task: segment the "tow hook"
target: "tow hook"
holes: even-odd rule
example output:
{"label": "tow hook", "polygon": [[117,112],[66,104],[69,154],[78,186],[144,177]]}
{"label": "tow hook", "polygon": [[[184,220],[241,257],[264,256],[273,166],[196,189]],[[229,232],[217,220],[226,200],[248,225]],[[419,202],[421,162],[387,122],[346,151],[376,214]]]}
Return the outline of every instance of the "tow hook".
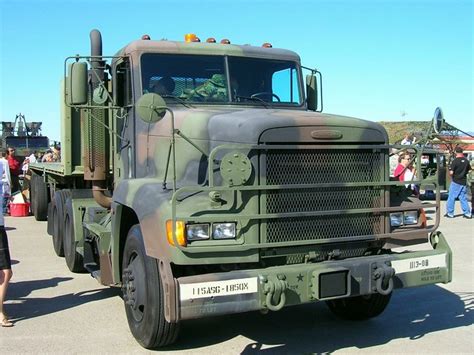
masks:
{"label": "tow hook", "polygon": [[395,269],[388,265],[384,263],[377,263],[373,265],[374,272],[373,270],[373,280],[375,280],[375,289],[378,293],[382,295],[386,295],[390,294],[393,290],[393,277],[395,274]]}
{"label": "tow hook", "polygon": [[265,279],[265,283],[264,292],[266,295],[266,306],[269,310],[273,311],[277,311],[282,309],[286,302],[286,296],[285,291],[288,286],[287,282],[285,281],[286,277],[283,275],[278,275],[277,279],[272,280],[268,279]]}

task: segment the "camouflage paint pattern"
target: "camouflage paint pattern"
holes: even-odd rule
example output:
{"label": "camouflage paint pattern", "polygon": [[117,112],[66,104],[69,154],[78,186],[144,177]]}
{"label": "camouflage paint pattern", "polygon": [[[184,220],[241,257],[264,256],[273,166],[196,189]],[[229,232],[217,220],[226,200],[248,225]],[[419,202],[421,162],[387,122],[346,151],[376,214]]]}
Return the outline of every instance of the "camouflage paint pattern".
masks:
{"label": "camouflage paint pattern", "polygon": [[[109,110],[109,123],[119,136],[111,139],[113,181],[109,187],[113,190],[112,219],[105,227],[110,230],[110,248],[101,245],[101,255],[111,254],[113,283],[121,282],[121,247],[131,223],[138,222],[143,234],[147,255],[177,265],[242,264],[258,263],[263,257],[303,255],[305,261],[270,267],[179,277],[179,285],[239,278],[258,278],[257,292],[195,300],[184,300],[180,303],[181,319],[267,308],[264,281],[286,278],[286,305],[317,301],[317,291],[310,278],[330,270],[347,270],[350,274],[350,296],[374,293],[371,267],[374,262],[385,264],[400,260],[441,256],[445,261],[445,266],[395,275],[395,288],[451,281],[451,253],[441,234],[436,234],[441,241],[431,251],[367,256],[356,255],[340,260],[329,260],[326,256],[338,250],[349,251],[354,246],[370,249],[414,244],[428,241],[428,234],[434,235],[439,222],[439,185],[435,204],[424,205],[397,192],[402,190],[405,183],[389,180],[388,135],[381,125],[355,118],[310,112],[302,105],[294,108],[266,107],[253,103],[237,106],[228,103],[205,105],[206,97],[216,94],[225,97],[225,78],[216,77],[188,94],[202,98],[203,104],[188,106],[172,103],[161,121],[152,124],[139,118],[133,105],[141,96],[145,86],[142,82],[140,56],[145,53],[232,56],[288,60],[301,64],[298,55],[288,50],[230,45],[141,40],[133,42],[118,52],[119,59],[113,60],[112,71],[124,58],[130,62],[132,105],[121,110]],[[324,182],[309,179],[294,186],[267,184],[267,176],[260,156],[272,151],[294,149],[347,151],[370,150],[379,162],[375,169],[382,177],[376,181],[346,182],[346,176],[358,170],[333,171],[333,180]],[[369,234],[346,235],[338,239],[284,240],[271,244],[264,226],[271,221],[287,221],[302,215],[310,219],[344,215],[348,218],[358,213],[375,214],[384,216]],[[350,187],[377,191],[363,208],[346,208],[344,204],[337,206],[317,206],[300,210],[267,213],[261,209],[272,191],[287,190],[304,199],[304,192],[339,190]],[[184,247],[171,246],[166,239],[166,221],[171,219],[193,222],[235,222],[238,226],[236,240],[213,240],[193,242]],[[244,185],[233,185],[220,177],[219,164],[225,155],[234,152],[247,155],[252,165],[252,173]],[[419,225],[408,229],[390,230],[389,213],[421,209],[428,206],[436,209],[436,221],[427,227]],[[295,164],[304,167],[305,163],[289,159],[284,170],[291,171]],[[172,133],[172,118],[175,127],[182,135]],[[177,190],[172,190],[175,177]],[[323,255],[321,262],[313,262]]]}

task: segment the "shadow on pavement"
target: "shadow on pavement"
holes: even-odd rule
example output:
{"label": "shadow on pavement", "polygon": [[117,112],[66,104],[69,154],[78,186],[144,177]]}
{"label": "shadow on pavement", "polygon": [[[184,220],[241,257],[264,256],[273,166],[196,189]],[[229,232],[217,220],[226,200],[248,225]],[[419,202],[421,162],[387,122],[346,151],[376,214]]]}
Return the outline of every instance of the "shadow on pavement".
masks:
{"label": "shadow on pavement", "polygon": [[359,322],[341,320],[332,315],[323,303],[291,307],[265,316],[257,312],[183,322],[180,338],[175,346],[163,350],[180,350],[198,348],[222,342],[240,335],[256,341],[240,351],[243,354],[270,353],[274,354],[305,353],[324,353],[352,347],[363,349],[387,343],[395,339],[406,338],[414,340],[422,337],[426,334],[446,329],[469,326],[473,324],[474,302],[474,293],[455,294],[435,285],[395,292],[388,307],[382,315],[371,320]]}
{"label": "shadow on pavement", "polygon": [[14,301],[10,304],[6,303],[7,311],[13,317],[11,318],[14,322],[25,319],[28,319],[53,313],[78,306],[85,303],[104,299],[117,296],[121,289],[107,288],[96,289],[75,293],[64,294],[59,296],[46,298],[38,297],[27,297],[33,291],[57,286],[61,282],[72,280],[72,277],[56,277],[51,279],[28,281],[12,282],[9,286],[7,298],[8,301]]}

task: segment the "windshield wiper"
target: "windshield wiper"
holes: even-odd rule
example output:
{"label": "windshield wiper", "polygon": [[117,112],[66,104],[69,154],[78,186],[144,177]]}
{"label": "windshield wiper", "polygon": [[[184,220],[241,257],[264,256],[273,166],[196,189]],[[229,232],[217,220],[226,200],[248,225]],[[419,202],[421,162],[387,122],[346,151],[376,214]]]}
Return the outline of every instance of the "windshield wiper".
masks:
{"label": "windshield wiper", "polygon": [[268,108],[270,106],[269,103],[262,99],[258,97],[249,97],[245,96],[235,95],[234,98],[238,99],[242,99],[259,102],[266,108]]}
{"label": "windshield wiper", "polygon": [[195,107],[186,102],[181,98],[174,95],[166,94],[162,94],[164,95],[159,95],[164,98],[169,98],[174,99],[178,102],[185,106],[186,107],[190,108],[194,108]]}

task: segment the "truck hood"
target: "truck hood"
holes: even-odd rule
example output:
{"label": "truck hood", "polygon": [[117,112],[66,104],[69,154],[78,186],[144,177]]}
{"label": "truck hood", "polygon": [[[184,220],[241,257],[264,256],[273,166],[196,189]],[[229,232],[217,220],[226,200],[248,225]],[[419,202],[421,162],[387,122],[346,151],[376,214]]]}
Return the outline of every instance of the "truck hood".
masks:
{"label": "truck hood", "polygon": [[[327,142],[348,143],[388,143],[388,137],[384,128],[379,124],[372,122],[350,117],[304,111],[293,110],[248,108],[240,109],[223,109],[215,110],[209,109],[175,110],[175,125],[188,139],[219,142],[249,144],[266,143],[286,143],[290,142],[307,143]],[[168,114],[155,128],[150,131],[150,135],[161,135],[165,132],[170,132],[170,118]]]}

